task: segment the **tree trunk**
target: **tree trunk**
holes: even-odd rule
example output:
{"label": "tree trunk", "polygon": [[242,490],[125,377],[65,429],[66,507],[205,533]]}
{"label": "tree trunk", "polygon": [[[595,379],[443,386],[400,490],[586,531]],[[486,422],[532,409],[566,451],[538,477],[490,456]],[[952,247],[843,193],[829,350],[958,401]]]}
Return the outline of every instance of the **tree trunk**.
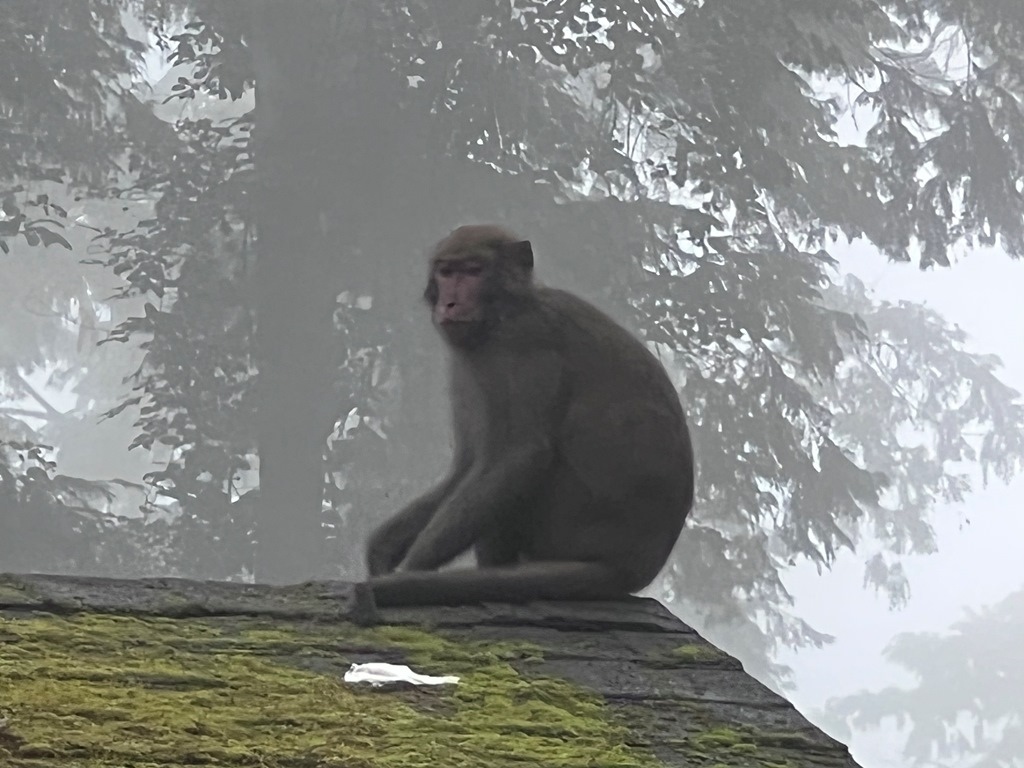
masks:
{"label": "tree trunk", "polygon": [[338,353],[332,324],[337,285],[338,251],[329,241],[328,212],[336,209],[337,199],[328,194],[332,166],[338,165],[339,139],[332,133],[333,79],[338,74],[325,71],[336,59],[327,53],[335,48],[340,4],[325,2],[304,2],[300,13],[291,3],[261,1],[253,6],[252,46],[257,82],[255,156],[258,184],[257,212],[258,236],[256,347],[259,361],[259,406],[257,422],[260,462],[260,513],[257,520],[256,578],[267,583],[295,582],[325,573],[321,532],[325,439],[334,425],[331,389]]}

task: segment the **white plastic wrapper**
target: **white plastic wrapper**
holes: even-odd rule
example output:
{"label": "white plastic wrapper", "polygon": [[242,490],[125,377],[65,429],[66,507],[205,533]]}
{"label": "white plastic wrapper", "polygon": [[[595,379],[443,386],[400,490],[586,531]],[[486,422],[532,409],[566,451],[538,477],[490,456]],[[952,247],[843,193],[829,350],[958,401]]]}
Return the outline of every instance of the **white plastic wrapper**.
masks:
{"label": "white plastic wrapper", "polygon": [[417,685],[434,685],[457,684],[460,678],[456,676],[432,676],[415,673],[409,666],[396,664],[371,662],[362,664],[352,664],[344,676],[345,683],[367,683],[375,687],[402,682]]}

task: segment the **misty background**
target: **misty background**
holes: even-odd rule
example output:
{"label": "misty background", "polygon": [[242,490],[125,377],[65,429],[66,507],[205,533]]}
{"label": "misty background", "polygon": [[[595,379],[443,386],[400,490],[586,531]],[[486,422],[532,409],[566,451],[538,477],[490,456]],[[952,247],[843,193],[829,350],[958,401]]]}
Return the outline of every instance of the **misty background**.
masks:
{"label": "misty background", "polygon": [[1024,504],[1024,304],[1024,114],[1024,6],[1011,0],[877,2],[528,2],[276,3],[229,0],[6,0],[0,35],[0,570],[291,582],[312,578],[360,579],[367,531],[438,475],[449,459],[442,351],[421,302],[425,249],[459,223],[500,221],[534,242],[540,280],[585,295],[645,339],[671,369],[690,419],[698,453],[698,502],[669,566],[648,591],[846,744],[863,766],[1024,766]]}

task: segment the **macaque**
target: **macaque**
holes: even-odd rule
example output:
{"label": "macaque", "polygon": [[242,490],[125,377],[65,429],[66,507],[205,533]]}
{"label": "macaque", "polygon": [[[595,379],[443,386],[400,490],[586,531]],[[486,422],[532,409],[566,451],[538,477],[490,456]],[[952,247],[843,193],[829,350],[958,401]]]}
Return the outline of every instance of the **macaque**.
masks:
{"label": "macaque", "polygon": [[[455,443],[451,470],[439,483],[373,532],[367,550],[368,584],[379,606],[611,599],[622,598],[647,586],[661,570],[673,548],[693,503],[694,473],[691,440],[677,393],[661,363],[640,341],[592,305],[570,293],[534,284],[532,245],[497,226],[461,226],[440,242],[432,253],[425,297],[435,325],[450,350],[450,387]],[[478,567],[437,570],[472,547]]]}

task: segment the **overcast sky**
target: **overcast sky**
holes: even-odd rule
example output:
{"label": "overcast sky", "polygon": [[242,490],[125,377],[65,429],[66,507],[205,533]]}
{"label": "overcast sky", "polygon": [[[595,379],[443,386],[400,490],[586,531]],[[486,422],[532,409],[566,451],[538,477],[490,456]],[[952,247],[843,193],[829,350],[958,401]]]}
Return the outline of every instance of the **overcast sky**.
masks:
{"label": "overcast sky", "polygon": [[[831,572],[819,576],[811,565],[791,569],[786,580],[796,599],[795,612],[819,630],[835,635],[837,641],[824,649],[782,654],[780,660],[794,668],[797,690],[787,695],[799,709],[812,716],[831,697],[910,681],[900,668],[885,663],[881,653],[893,636],[902,632],[941,631],[963,616],[964,608],[991,604],[1024,585],[1024,558],[1019,554],[1024,535],[1024,477],[1006,487],[998,481],[986,489],[977,488],[962,506],[940,508],[935,515],[939,546],[938,554],[903,559],[912,590],[908,606],[892,612],[887,598],[862,588],[863,562],[872,551],[868,542],[857,554],[841,556]],[[845,268],[859,276],[881,299],[923,301],[969,333],[971,351],[998,354],[1005,364],[1000,378],[1023,392],[1024,383],[1024,262],[1014,262],[999,252],[973,252],[951,268],[921,273],[915,266],[890,264],[869,247],[860,246],[834,252]],[[857,735],[850,744],[855,757],[865,768],[906,768],[899,741],[890,734]],[[146,79],[153,83],[167,72],[162,54],[154,48],[147,57]],[[850,118],[839,127],[844,140],[854,144],[867,125],[855,126]]]}
{"label": "overcast sky", "polygon": [[[987,605],[1024,586],[1024,558],[1020,557],[1024,531],[1024,477],[1007,486],[998,480],[983,490],[979,484],[963,505],[943,505],[934,516],[940,551],[935,555],[908,557],[903,562],[913,590],[907,607],[891,612],[887,597],[862,588],[863,563],[871,549],[840,558],[832,572],[819,576],[811,566],[791,570],[787,582],[796,599],[795,612],[820,630],[836,635],[837,641],[823,650],[805,650],[779,658],[795,669],[796,694],[789,696],[802,711],[810,714],[832,697],[911,681],[907,674],[882,660],[882,651],[894,635],[904,632],[942,631],[962,617],[965,608]],[[836,252],[845,267],[873,287],[878,299],[923,301],[968,333],[971,352],[995,353],[1004,361],[1000,379],[1024,393],[1024,262],[1014,262],[1001,252],[983,251],[969,254],[951,268],[922,273],[913,265],[890,264],[869,247],[854,247],[844,253]],[[890,733],[856,737],[851,745],[856,759],[867,768],[902,768],[907,765]]]}

